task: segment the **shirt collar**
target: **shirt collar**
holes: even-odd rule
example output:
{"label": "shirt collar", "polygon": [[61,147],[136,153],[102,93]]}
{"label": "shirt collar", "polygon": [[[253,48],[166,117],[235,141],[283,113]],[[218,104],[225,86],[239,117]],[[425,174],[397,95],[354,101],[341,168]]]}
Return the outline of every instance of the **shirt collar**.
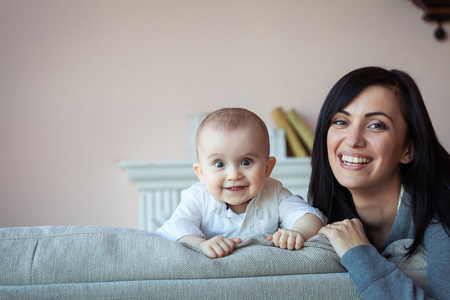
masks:
{"label": "shirt collar", "polygon": [[[211,195],[210,196],[210,203],[212,211],[219,216],[224,217],[230,217],[235,213],[230,209],[228,209],[228,207],[227,203],[218,200]],[[260,207],[261,200],[260,199],[260,194],[259,194],[251,200],[248,205],[255,205],[258,210]]]}

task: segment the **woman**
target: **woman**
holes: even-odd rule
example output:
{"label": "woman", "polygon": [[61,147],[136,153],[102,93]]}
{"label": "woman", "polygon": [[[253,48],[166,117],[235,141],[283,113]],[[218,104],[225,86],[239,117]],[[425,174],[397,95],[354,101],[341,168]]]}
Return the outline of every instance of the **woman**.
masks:
{"label": "woman", "polygon": [[432,297],[439,299],[449,298],[450,289],[450,156],[437,138],[421,95],[413,79],[404,72],[396,70],[389,71],[378,67],[367,67],[352,71],[337,82],[325,100],[318,119],[312,156],[312,172],[308,197],[311,204],[325,213],[330,223],[318,232],[327,236],[363,298],[393,299],[425,298],[424,292],[398,268],[379,254],[391,243],[397,240],[407,238],[414,239],[407,252],[411,256],[422,244],[429,253],[427,275]]}

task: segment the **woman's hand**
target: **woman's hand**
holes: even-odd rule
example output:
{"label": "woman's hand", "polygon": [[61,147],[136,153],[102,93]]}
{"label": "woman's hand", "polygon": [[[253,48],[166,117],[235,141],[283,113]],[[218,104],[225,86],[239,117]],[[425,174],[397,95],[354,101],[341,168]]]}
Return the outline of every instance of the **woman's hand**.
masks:
{"label": "woman's hand", "polygon": [[359,219],[355,218],[350,220],[348,219],[339,222],[335,222],[327,225],[323,227],[319,230],[319,234],[326,235],[336,252],[340,258],[350,249],[358,245],[365,244],[370,244],[364,230],[363,225]]}

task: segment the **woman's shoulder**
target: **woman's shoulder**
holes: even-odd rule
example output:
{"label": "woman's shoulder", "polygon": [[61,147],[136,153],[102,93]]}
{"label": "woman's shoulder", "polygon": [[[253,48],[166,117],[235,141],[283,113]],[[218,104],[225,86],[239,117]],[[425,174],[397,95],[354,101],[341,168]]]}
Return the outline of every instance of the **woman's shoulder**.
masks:
{"label": "woman's shoulder", "polygon": [[450,251],[450,228],[445,229],[443,224],[434,218],[429,224],[426,229],[424,237],[425,248],[431,247],[435,247],[439,249],[445,248]]}

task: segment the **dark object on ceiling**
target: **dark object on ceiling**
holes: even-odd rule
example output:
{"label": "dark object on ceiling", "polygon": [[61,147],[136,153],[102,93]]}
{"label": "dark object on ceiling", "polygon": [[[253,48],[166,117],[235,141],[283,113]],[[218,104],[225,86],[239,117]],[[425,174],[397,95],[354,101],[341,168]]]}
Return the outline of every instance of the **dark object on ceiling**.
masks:
{"label": "dark object on ceiling", "polygon": [[440,40],[444,40],[446,37],[446,33],[442,27],[442,22],[450,21],[450,0],[412,0],[413,3],[424,11],[423,19],[426,21],[434,21],[438,23],[438,27],[435,31],[435,35],[436,39]]}

